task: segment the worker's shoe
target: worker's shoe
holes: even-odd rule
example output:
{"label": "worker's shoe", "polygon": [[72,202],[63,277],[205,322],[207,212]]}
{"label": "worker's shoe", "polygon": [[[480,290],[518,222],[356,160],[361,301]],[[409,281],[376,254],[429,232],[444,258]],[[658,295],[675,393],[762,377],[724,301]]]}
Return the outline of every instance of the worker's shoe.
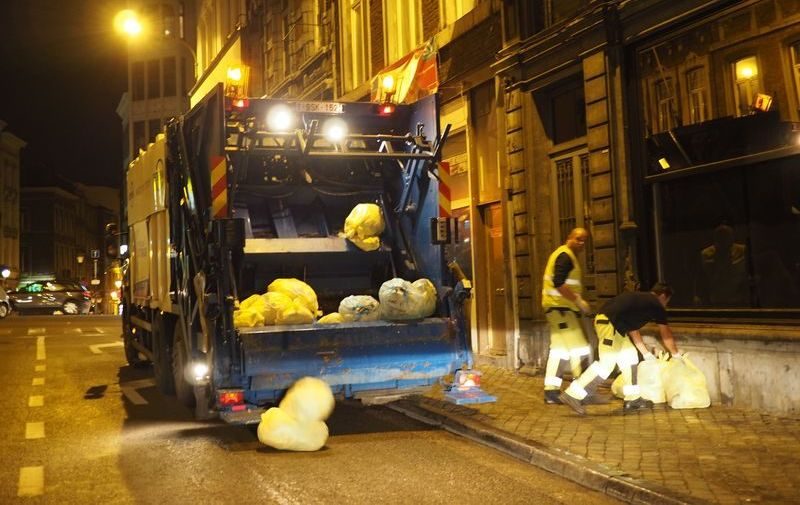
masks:
{"label": "worker's shoe", "polygon": [[653,409],[653,402],[640,397],[634,400],[625,401],[623,407],[623,412],[626,413],[637,411],[643,409]]}
{"label": "worker's shoe", "polygon": [[579,415],[583,416],[586,414],[586,410],[581,401],[571,396],[565,392],[562,392],[559,397],[562,403],[568,406],[575,412]]}
{"label": "worker's shoe", "polygon": [[613,401],[613,397],[609,395],[605,394],[593,393],[595,394],[589,394],[582,402],[583,405],[603,405],[611,403]]}
{"label": "worker's shoe", "polygon": [[559,397],[560,393],[560,390],[544,390],[544,400],[545,404],[563,404]]}

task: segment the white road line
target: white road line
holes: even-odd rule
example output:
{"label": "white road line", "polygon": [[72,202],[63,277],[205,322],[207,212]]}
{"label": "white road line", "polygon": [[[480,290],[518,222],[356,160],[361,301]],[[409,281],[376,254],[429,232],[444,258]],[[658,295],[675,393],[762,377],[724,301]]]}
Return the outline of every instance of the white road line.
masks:
{"label": "white road line", "polygon": [[45,438],[45,433],[44,422],[27,422],[26,425],[26,430],[25,439],[36,439]]}
{"label": "white road line", "polygon": [[44,364],[37,364],[39,365],[35,365],[35,372],[42,372],[46,371],[46,365]]}
{"label": "white road line", "polygon": [[95,327],[95,329],[98,333],[103,334],[107,333],[106,332],[106,331],[98,327]]}
{"label": "white road line", "polygon": [[41,336],[37,338],[37,349],[36,360],[46,360],[45,343],[45,337]]}
{"label": "white road line", "polygon": [[43,377],[34,377],[32,381],[32,386],[43,386],[45,383],[45,378]]}
{"label": "white road line", "polygon": [[22,497],[29,496],[38,496],[43,494],[44,490],[44,466],[33,466],[31,467],[24,467],[20,468],[20,473],[18,487],[18,496]]}
{"label": "white road line", "polygon": [[93,354],[102,354],[101,348],[114,347],[123,347],[125,343],[121,342],[117,342],[102,344],[90,345],[89,348]]}
{"label": "white road line", "polygon": [[29,407],[40,407],[44,405],[44,396],[42,395],[31,395],[29,398]]}
{"label": "white road line", "polygon": [[46,333],[46,328],[30,328],[26,331],[28,335],[42,335]]}
{"label": "white road line", "polygon": [[67,334],[82,334],[83,332],[83,330],[81,328],[77,327],[75,328],[68,328],[64,330],[64,333]]}
{"label": "white road line", "polygon": [[136,405],[143,405],[148,404],[147,400],[138,393],[135,388],[125,387],[120,386],[120,391],[127,397],[130,402]]}

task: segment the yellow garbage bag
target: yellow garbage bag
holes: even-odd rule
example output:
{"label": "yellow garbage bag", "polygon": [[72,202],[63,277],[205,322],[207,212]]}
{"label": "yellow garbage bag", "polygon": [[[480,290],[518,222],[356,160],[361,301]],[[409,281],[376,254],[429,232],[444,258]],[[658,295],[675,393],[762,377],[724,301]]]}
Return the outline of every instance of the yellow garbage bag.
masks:
{"label": "yellow garbage bag", "polygon": [[234,311],[233,317],[234,327],[237,328],[247,327],[264,326],[264,321],[263,316],[259,313],[253,310],[245,309]]}
{"label": "yellow garbage bag", "polygon": [[338,324],[344,322],[342,317],[340,313],[336,312],[332,312],[322,317],[315,322],[318,324]]}
{"label": "yellow garbage bag", "polygon": [[269,409],[261,415],[261,421],[257,429],[257,435],[260,442],[280,450],[305,451],[315,451],[321,449],[325,444],[329,435],[327,425],[322,421],[314,421],[302,423],[278,407],[274,407]]}
{"label": "yellow garbage bag", "polygon": [[279,405],[282,410],[301,422],[324,421],[331,415],[335,405],[335,401],[329,385],[321,379],[313,377],[304,377],[299,380],[289,389]]}
{"label": "yellow garbage bag", "polygon": [[276,324],[280,325],[303,324],[313,323],[314,319],[314,315],[303,305],[298,301],[293,301],[288,305],[284,306],[281,310],[277,312],[276,319]]}
{"label": "yellow garbage bag", "polygon": [[689,359],[685,353],[681,359],[672,359],[666,365],[662,373],[662,378],[666,399],[671,407],[676,409],[695,408],[705,408],[711,405],[705,375]]}
{"label": "yellow garbage bag", "polygon": [[380,303],[372,297],[367,295],[352,295],[343,299],[340,303],[338,311],[344,322],[359,321],[377,321],[380,317]]}
{"label": "yellow garbage bag", "polygon": [[378,205],[370,203],[362,203],[355,206],[345,220],[344,229],[344,236],[362,250],[371,251],[378,249],[380,246],[380,235],[384,230],[385,224],[380,207]]}
{"label": "yellow garbage bag", "polygon": [[[640,387],[641,397],[656,403],[666,403],[665,393],[661,378],[663,370],[667,363],[666,359],[660,358],[656,360],[646,360],[639,363],[637,369],[637,381]],[[621,374],[613,381],[611,389],[613,394],[619,398],[624,399],[623,387],[626,385]]]}
{"label": "yellow garbage bag", "polygon": [[397,320],[420,319],[433,315],[436,305],[436,291],[434,285],[427,279],[420,279],[412,283],[400,278],[394,278],[384,283],[379,290],[379,295],[382,318],[388,320]]}
{"label": "yellow garbage bag", "polygon": [[275,324],[276,312],[275,308],[266,302],[262,295],[254,294],[240,303],[240,310],[247,310],[255,312],[259,314],[261,318],[261,321],[259,325],[270,325]]}
{"label": "yellow garbage bag", "polygon": [[300,303],[304,306],[316,317],[318,309],[318,300],[315,292],[307,283],[295,278],[279,278],[270,283],[267,290],[269,292],[276,292],[285,294],[293,300]]}

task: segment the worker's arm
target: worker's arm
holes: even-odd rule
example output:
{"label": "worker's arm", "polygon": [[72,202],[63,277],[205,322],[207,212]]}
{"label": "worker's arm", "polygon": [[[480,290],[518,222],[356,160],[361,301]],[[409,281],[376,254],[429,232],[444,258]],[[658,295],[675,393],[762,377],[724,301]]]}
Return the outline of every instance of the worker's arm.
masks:
{"label": "worker's arm", "polygon": [[655,359],[651,352],[647,349],[643,341],[641,334],[638,330],[632,330],[628,332],[634,345],[639,351],[645,359]]}
{"label": "worker's arm", "polygon": [[674,338],[670,327],[666,324],[658,324],[661,339],[664,346],[674,357],[680,354],[675,344]]}
{"label": "worker's arm", "polygon": [[570,271],[574,268],[572,261],[566,253],[561,253],[556,261],[555,270],[555,274],[553,278],[554,287],[562,296],[571,302],[576,304],[583,313],[588,314],[591,312],[591,307],[580,295],[576,293],[566,284],[566,280]]}

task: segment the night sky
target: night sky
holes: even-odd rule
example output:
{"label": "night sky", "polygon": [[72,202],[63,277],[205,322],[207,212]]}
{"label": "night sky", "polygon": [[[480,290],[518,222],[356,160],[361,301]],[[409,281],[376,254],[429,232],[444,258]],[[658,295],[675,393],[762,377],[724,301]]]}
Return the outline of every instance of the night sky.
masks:
{"label": "night sky", "polygon": [[126,48],[124,40],[113,31],[113,15],[125,6],[125,0],[0,0],[0,119],[9,124],[5,128],[29,143],[23,151],[23,179],[43,181],[45,173],[52,172],[72,181],[118,187],[120,183],[123,157],[121,120],[115,111],[126,88]]}

